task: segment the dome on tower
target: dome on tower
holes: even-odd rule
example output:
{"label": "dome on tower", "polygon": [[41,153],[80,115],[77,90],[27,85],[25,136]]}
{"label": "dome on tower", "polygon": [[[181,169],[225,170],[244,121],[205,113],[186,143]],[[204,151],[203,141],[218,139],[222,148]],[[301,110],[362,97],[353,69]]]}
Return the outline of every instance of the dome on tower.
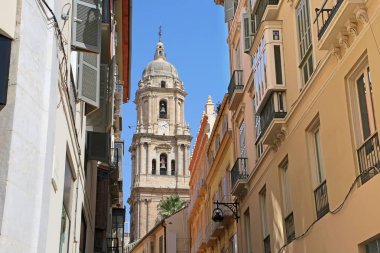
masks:
{"label": "dome on tower", "polygon": [[154,60],[148,63],[147,67],[143,70],[142,77],[144,78],[150,76],[164,76],[169,77],[178,78],[178,73],[176,69],[170,62],[166,61],[166,57],[163,43],[160,40],[157,44],[155,53]]}

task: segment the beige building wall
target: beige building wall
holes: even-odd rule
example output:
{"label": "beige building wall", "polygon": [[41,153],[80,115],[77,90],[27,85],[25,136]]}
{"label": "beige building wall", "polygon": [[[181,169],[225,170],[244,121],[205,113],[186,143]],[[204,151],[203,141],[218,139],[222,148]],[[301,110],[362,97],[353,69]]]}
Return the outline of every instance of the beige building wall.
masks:
{"label": "beige building wall", "polygon": [[[320,8],[325,1],[280,1],[264,7],[263,20],[257,23],[255,33],[250,36],[249,51],[239,53],[238,49],[244,42],[244,14],[251,9],[254,14],[264,1],[239,1],[232,19],[228,21],[231,70],[243,69],[242,89],[233,88],[229,98],[229,108],[232,114],[234,161],[240,156],[240,128],[242,120],[246,123],[244,140],[248,162],[248,179],[232,185],[234,195],[239,201],[238,252],[278,252],[283,249],[287,252],[371,252],[365,246],[373,245],[379,237],[379,217],[380,205],[375,201],[380,184],[380,179],[373,166],[380,167],[380,149],[377,135],[379,99],[378,84],[380,77],[376,70],[380,59],[379,45],[380,36],[376,31],[380,30],[379,1],[326,1],[324,8],[332,8],[335,4],[336,15],[331,17],[326,29],[319,39],[315,8]],[[312,63],[311,72],[306,83],[303,76],[297,21],[297,12],[303,3],[307,3],[310,26]],[[268,92],[258,90],[261,78],[255,75],[255,63],[262,36],[266,38],[266,77]],[[370,136],[363,139],[363,127],[358,90],[358,80],[364,72],[366,89],[364,97],[374,105],[368,103]],[[263,114],[265,110],[278,113],[271,119],[266,127],[257,124],[257,117],[266,120]],[[279,111],[278,97],[272,98],[266,94],[278,94],[280,91],[283,97],[283,110]],[[280,62],[272,49],[275,45],[279,46]],[[280,65],[282,83],[278,83],[276,74]],[[274,109],[268,110],[268,101],[273,100]],[[328,204],[327,214],[319,207]],[[275,38],[274,30],[279,32],[279,39]],[[323,174],[320,178],[319,168],[323,168]],[[214,1],[221,5],[228,1]],[[289,234],[294,226],[294,235]],[[371,75],[366,73],[368,67]],[[236,59],[241,59],[240,65]]]}

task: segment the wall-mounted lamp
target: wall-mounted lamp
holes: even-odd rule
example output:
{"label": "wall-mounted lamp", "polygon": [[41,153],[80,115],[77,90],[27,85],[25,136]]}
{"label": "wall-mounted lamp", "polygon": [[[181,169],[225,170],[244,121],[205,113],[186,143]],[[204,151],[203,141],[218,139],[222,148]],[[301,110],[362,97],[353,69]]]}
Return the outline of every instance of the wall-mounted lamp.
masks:
{"label": "wall-mounted lamp", "polygon": [[239,204],[236,199],[235,202],[231,203],[229,203],[221,202],[217,201],[213,203],[216,204],[216,208],[213,211],[212,220],[215,222],[222,222],[224,218],[224,216],[223,212],[219,207],[219,205],[222,205],[228,207],[232,212],[237,223],[238,223],[238,219],[241,217],[238,214],[238,206]]}

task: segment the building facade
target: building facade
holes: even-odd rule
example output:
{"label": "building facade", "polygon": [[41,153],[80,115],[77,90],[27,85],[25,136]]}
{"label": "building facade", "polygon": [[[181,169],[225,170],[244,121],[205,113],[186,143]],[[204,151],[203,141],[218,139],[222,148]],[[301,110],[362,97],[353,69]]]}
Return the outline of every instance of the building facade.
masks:
{"label": "building facade", "polygon": [[185,207],[167,217],[163,219],[159,222],[145,235],[138,241],[134,243],[129,245],[127,249],[127,253],[152,253],[156,252],[161,253],[172,253],[189,252],[189,239],[190,235],[189,234],[188,225],[186,219],[188,211],[186,207]]}
{"label": "building facade", "polygon": [[[227,93],[215,112],[214,105],[210,106],[210,99],[206,106],[206,112],[203,117],[191,161],[191,178],[190,182],[191,200],[189,208],[189,220],[191,235],[191,253],[204,252],[210,253],[213,252],[237,252],[237,229],[234,211],[228,208],[225,204],[229,204],[233,203],[230,186],[231,184],[230,169],[234,164],[234,151],[231,120],[231,113],[228,106],[229,98]],[[223,221],[219,222],[213,221],[214,211],[218,206],[223,216]],[[241,160],[240,164],[244,165],[245,160]],[[216,202],[221,203],[216,206]]]}
{"label": "building facade", "polygon": [[[113,218],[123,213],[122,190],[122,163],[123,149],[121,144],[121,105],[129,100],[131,28],[131,0],[89,1],[17,0],[3,2],[0,12],[0,59],[0,141],[3,147],[0,153],[0,252],[107,252],[107,238],[114,242],[115,229]],[[102,211],[103,232],[98,237],[99,216]],[[101,186],[105,197],[101,199],[98,195],[102,193]]]}
{"label": "building facade", "polygon": [[376,31],[380,30],[379,1],[320,1],[298,0],[257,1],[215,0],[217,4],[224,5],[230,57],[231,80],[228,87],[235,161],[243,158],[247,160],[247,167],[238,168],[236,177],[235,167],[231,167],[231,193],[238,202],[240,219],[237,225],[238,243],[238,252],[347,252],[380,253],[379,218],[376,214],[380,211],[380,205],[374,199],[380,188],[379,165],[380,150],[377,131],[379,120],[378,114],[380,91],[376,85],[380,80],[380,75],[374,70],[380,61],[380,36]]}
{"label": "building facade", "polygon": [[189,151],[191,138],[189,126],[185,122],[184,108],[186,93],[183,85],[174,66],[166,60],[164,45],[160,40],[156,47],[154,60],[149,63],[143,72],[135,98],[137,110],[137,126],[130,149],[132,162],[132,186],[129,202],[131,206],[131,242],[138,240],[151,230],[159,220],[157,206],[164,197],[177,194],[183,199],[189,199],[189,160],[190,155]]}

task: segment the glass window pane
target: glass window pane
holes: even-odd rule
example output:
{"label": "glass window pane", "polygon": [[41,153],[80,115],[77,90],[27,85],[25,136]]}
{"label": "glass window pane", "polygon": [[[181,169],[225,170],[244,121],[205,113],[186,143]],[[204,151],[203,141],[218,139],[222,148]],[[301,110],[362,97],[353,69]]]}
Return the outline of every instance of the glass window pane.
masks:
{"label": "glass window pane", "polygon": [[364,140],[368,138],[371,134],[369,122],[369,118],[367,106],[366,93],[366,89],[365,84],[364,75],[361,75],[359,79],[357,81],[357,89],[359,104],[360,113],[361,121],[362,125],[363,137]]}

